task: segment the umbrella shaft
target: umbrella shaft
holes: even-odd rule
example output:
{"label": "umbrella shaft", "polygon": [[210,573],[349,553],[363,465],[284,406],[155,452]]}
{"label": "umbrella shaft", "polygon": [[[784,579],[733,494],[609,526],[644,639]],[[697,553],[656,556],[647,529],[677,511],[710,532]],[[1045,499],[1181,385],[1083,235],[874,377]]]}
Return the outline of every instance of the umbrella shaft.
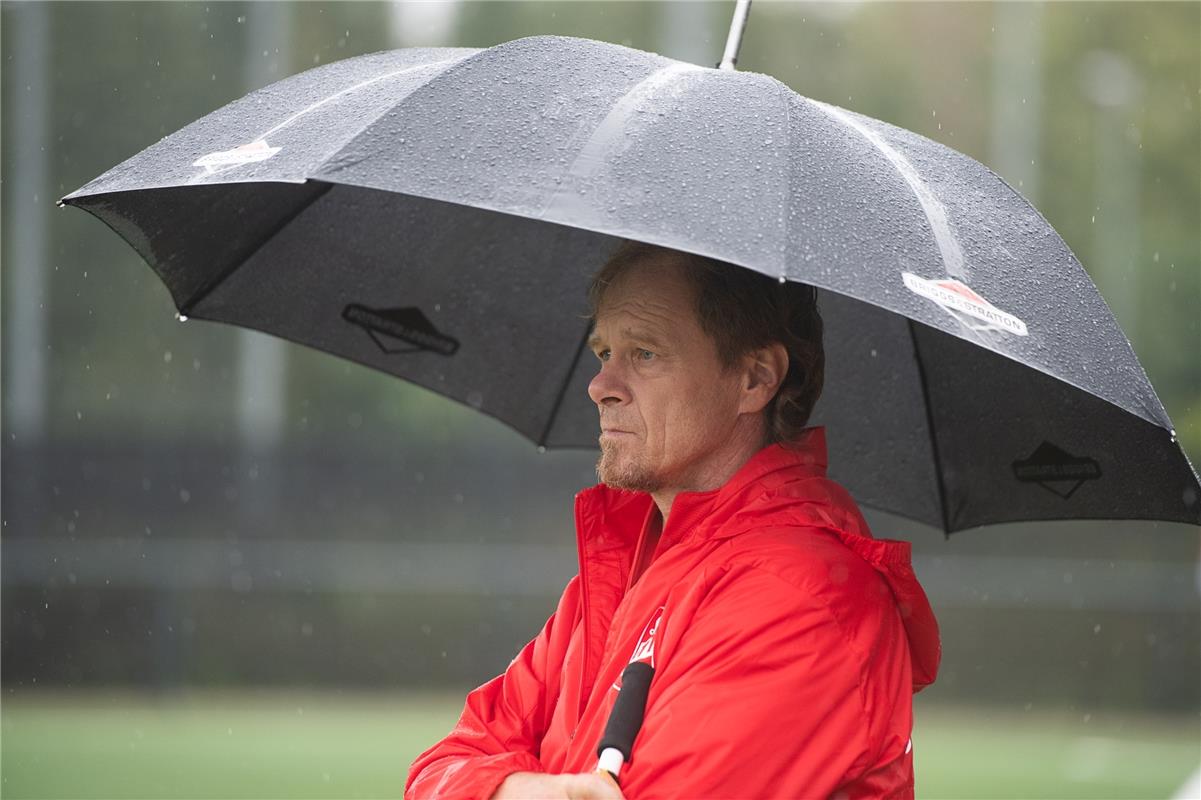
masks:
{"label": "umbrella shaft", "polygon": [[724,70],[735,70],[742,37],[748,19],[751,0],[736,0],[736,5],[723,56],[718,68]]}

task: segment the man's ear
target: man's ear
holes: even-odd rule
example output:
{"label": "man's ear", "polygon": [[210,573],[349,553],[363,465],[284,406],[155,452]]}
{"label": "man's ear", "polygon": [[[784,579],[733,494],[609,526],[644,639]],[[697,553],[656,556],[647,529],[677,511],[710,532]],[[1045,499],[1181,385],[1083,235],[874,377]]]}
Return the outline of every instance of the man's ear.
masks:
{"label": "man's ear", "polygon": [[766,346],[745,354],[743,365],[743,391],[739,409],[739,413],[758,413],[769,403],[776,394],[787,373],[789,365],[789,355],[783,343],[774,342]]}

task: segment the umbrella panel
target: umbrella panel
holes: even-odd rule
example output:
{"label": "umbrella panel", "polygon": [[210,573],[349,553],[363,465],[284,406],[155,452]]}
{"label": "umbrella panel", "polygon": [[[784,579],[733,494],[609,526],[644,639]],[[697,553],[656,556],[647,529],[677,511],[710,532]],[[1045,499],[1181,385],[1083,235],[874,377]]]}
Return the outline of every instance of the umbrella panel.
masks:
{"label": "umbrella panel", "polygon": [[941,468],[945,521],[939,526],[948,532],[998,522],[1043,519],[1155,519],[1196,524],[1201,521],[1201,504],[1193,471],[1169,432],[1067,383],[910,320],[916,354],[924,380],[936,459]]}
{"label": "umbrella panel", "polygon": [[[88,204],[154,265],[178,304],[193,316],[265,331],[405,378],[496,417],[537,443],[555,447],[596,447],[597,419],[585,389],[597,367],[586,347],[586,283],[620,241],[616,238],[565,226],[395,193],[315,182],[308,184],[241,184],[135,193],[119,198],[126,217],[111,213],[105,195]],[[1145,447],[1168,433],[1070,385],[959,338],[850,297],[822,291],[827,358],[826,386],[812,421],[828,427],[831,472],[860,502],[950,531],[991,523],[1029,519],[1150,517],[1190,522],[1199,521],[1194,476],[1177,447]],[[193,225],[173,225],[182,205]]]}
{"label": "umbrella panel", "polygon": [[600,234],[390,193],[336,186],[312,202],[190,310],[193,315],[265,331],[403,377],[506,422],[528,438],[542,443],[582,350],[588,327],[584,286],[619,241]]}

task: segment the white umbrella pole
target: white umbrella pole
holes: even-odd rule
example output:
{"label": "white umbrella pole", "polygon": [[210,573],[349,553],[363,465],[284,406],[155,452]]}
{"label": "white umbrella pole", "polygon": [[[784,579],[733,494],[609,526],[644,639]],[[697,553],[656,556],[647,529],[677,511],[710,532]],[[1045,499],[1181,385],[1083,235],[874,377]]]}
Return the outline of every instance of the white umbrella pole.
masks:
{"label": "white umbrella pole", "polygon": [[751,0],[736,0],[736,5],[723,56],[718,69],[734,71],[735,70],[742,37],[750,10]]}

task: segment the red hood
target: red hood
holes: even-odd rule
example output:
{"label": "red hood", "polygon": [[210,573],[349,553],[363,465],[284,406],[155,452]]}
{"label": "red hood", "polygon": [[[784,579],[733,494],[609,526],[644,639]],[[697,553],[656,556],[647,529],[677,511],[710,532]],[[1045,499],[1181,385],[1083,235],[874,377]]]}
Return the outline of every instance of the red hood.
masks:
{"label": "red hood", "polygon": [[[915,692],[935,680],[941,653],[938,625],[925,594],[911,567],[911,545],[905,541],[874,538],[853,499],[842,486],[826,478],[827,456],[824,427],[809,427],[792,446],[770,445],[760,450],[721,488],[703,492],[683,492],[676,496],[656,552],[660,553],[677,543],[707,538],[727,538],[753,530],[786,527],[818,528],[829,532],[882,575],[890,587],[902,617],[909,642]],[[616,549],[628,551],[630,559],[654,507],[650,494],[610,488],[602,484],[580,492],[576,497],[581,549],[591,557]]]}

